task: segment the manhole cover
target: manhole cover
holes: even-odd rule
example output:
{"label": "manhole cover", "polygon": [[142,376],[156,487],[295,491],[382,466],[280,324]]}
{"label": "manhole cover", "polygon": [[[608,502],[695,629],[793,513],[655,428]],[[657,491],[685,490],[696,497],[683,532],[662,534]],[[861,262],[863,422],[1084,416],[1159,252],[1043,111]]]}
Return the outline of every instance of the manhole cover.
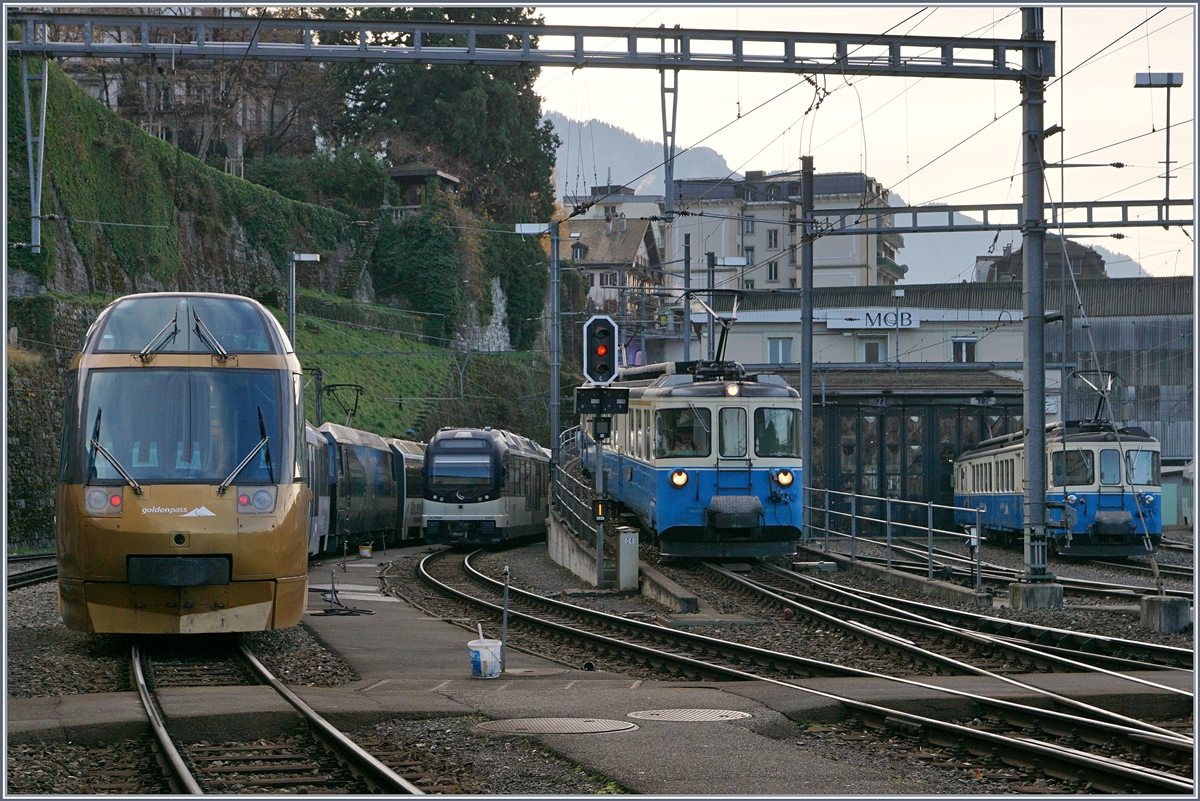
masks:
{"label": "manhole cover", "polygon": [[637,719],[682,722],[696,722],[723,721],[753,717],[749,713],[731,710],[711,709],[662,709],[631,712],[626,716]]}
{"label": "manhole cover", "polygon": [[600,719],[554,718],[527,718],[490,721],[479,724],[479,728],[495,732],[531,734],[578,734],[603,733],[634,730],[638,728],[636,724],[622,721]]}

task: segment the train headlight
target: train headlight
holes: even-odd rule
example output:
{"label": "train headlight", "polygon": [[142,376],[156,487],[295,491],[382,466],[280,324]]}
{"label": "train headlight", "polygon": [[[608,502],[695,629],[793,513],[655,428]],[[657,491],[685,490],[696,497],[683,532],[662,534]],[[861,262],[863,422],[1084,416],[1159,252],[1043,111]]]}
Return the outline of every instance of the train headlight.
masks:
{"label": "train headlight", "polygon": [[725,388],[726,395],[730,397],[734,397],[738,396],[740,392],[740,387],[736,384],[728,384]]}
{"label": "train headlight", "polygon": [[94,488],[85,492],[85,503],[88,511],[94,513],[100,513],[104,511],[108,504],[108,498],[107,493],[103,490]]}
{"label": "train headlight", "polygon": [[1148,507],[1153,506],[1155,499],[1153,495],[1149,493],[1144,493],[1141,497],[1141,501],[1144,506]]}
{"label": "train headlight", "polygon": [[681,469],[677,469],[671,473],[670,480],[672,485],[678,488],[682,488],[687,484],[689,479],[687,472]]}
{"label": "train headlight", "polygon": [[239,514],[268,514],[274,512],[276,504],[277,487],[272,486],[240,491],[237,496],[237,506]]}
{"label": "train headlight", "polygon": [[1078,496],[1074,494],[1069,494],[1066,499],[1068,504],[1072,505],[1076,505],[1078,502]]}
{"label": "train headlight", "polygon": [[775,473],[775,481],[782,487],[787,487],[791,486],[794,480],[794,473],[788,469],[781,469]]}
{"label": "train headlight", "polygon": [[119,489],[91,487],[84,489],[84,501],[85,513],[93,515],[120,515],[122,510],[123,490]]}

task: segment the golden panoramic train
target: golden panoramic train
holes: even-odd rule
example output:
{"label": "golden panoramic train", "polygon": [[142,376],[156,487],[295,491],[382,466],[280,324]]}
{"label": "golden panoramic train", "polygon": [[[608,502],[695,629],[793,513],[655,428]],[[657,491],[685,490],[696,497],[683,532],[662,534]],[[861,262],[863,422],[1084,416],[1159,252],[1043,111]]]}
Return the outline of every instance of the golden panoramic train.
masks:
{"label": "golden panoramic train", "polygon": [[221,633],[289,627],[298,623],[307,603],[307,479],[301,366],[282,327],[262,305],[242,296],[196,293],[155,293],[122,297],[103,310],[85,336],[68,376],[55,524],[59,567],[59,608],[67,628],[80,631],[122,633]]}

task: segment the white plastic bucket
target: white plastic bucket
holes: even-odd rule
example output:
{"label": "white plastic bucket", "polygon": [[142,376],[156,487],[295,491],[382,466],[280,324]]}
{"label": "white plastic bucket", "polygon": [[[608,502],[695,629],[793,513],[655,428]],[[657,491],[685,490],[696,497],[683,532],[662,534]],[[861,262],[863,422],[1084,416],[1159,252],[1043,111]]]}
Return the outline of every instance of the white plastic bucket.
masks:
{"label": "white plastic bucket", "polygon": [[359,553],[360,557],[369,557],[372,555],[373,545],[371,544],[360,544],[359,547]]}
{"label": "white plastic bucket", "polygon": [[481,639],[468,642],[471,661],[472,677],[488,679],[499,677],[500,665],[501,641],[492,639]]}

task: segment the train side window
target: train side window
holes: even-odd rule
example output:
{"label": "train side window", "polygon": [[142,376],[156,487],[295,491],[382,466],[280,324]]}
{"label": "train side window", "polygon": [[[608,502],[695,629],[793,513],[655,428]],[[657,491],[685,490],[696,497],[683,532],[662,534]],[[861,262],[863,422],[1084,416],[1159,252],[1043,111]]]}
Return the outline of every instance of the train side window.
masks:
{"label": "train side window", "polygon": [[1090,485],[1095,482],[1094,455],[1091,451],[1076,450],[1064,452],[1060,450],[1052,453],[1051,467],[1052,471],[1051,484],[1057,486],[1064,486],[1064,476],[1066,485]]}
{"label": "train side window", "polygon": [[1100,453],[1099,465],[1100,483],[1104,485],[1117,485],[1121,483],[1120,454],[1118,450],[1114,449],[1102,449]]}
{"label": "train side window", "polygon": [[655,456],[659,458],[686,457],[704,457],[710,454],[709,432],[712,426],[710,409],[690,406],[686,408],[662,409],[656,413],[656,426],[658,433]]}
{"label": "train side window", "polygon": [[746,456],[746,413],[745,409],[734,407],[720,409],[720,456],[730,458],[739,458]]}

